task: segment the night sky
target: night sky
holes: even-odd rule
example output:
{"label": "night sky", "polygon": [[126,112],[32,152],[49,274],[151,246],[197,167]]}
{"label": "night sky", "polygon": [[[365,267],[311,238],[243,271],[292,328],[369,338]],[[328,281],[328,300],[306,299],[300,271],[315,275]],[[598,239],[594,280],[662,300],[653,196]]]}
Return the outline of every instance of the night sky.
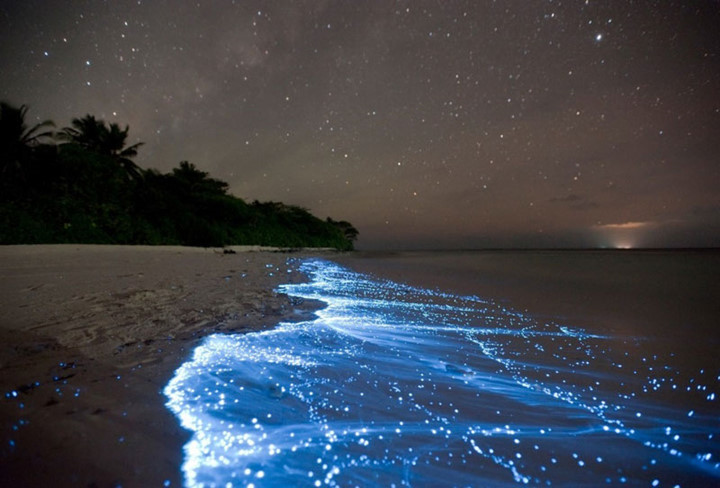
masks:
{"label": "night sky", "polygon": [[720,4],[716,1],[537,1],[403,2],[115,1],[4,0],[0,9],[0,99],[29,106],[30,123],[52,118],[60,128],[86,113],[130,127],[131,142],[145,141],[136,162],[166,172],[184,159],[230,184],[231,193],[247,200],[274,200],[305,207],[318,216],[351,221],[360,231],[359,248],[432,248],[608,246],[720,246]]}

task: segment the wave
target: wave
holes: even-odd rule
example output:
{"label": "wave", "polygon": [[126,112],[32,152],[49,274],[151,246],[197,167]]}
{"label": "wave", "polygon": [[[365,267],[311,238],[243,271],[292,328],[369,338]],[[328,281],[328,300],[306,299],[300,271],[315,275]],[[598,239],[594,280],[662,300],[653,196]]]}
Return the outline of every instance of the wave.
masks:
{"label": "wave", "polygon": [[186,486],[464,486],[641,484],[654,486],[711,485],[720,479],[719,413],[714,400],[719,380],[717,372],[683,371],[671,355],[657,354],[648,338],[619,338],[592,333],[564,324],[542,322],[489,300],[412,287],[359,274],[326,260],[304,260],[299,267],[309,278],[309,283],[281,285],[280,291],[298,299],[320,300],[327,304],[312,321],[279,324],[274,330],[238,335],[211,335],[195,350],[191,359],[180,367],[164,390],[168,407],[193,434],[185,449],[183,469]]}

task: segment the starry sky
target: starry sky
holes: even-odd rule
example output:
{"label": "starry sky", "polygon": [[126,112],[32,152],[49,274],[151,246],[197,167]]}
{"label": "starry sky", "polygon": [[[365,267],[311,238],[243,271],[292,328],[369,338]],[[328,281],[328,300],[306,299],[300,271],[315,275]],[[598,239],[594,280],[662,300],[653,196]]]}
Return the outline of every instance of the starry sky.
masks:
{"label": "starry sky", "polygon": [[297,2],[143,0],[127,1],[4,0],[0,7],[0,99],[29,106],[30,123],[52,118],[60,128],[85,113],[130,127],[130,142],[144,141],[136,162],[166,172],[184,159],[230,184],[230,192],[247,200],[274,200],[305,207],[318,216],[351,221],[360,231],[359,249],[402,248],[720,246],[720,3],[715,0],[660,1],[600,0],[410,1],[319,1]]}

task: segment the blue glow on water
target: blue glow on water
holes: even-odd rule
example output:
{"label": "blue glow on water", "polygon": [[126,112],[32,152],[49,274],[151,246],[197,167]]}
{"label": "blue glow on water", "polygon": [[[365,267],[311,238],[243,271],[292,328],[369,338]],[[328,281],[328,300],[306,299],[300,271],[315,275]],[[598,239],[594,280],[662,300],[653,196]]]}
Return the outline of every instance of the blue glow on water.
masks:
{"label": "blue glow on water", "polygon": [[720,411],[715,401],[720,381],[717,371],[684,371],[671,354],[653,354],[652,341],[595,335],[569,326],[543,322],[478,297],[464,297],[377,280],[322,260],[309,260],[300,265],[311,282],[281,286],[279,291],[298,298],[323,300],[327,305],[313,321],[280,324],[276,329],[245,335],[211,335],[195,350],[192,359],[179,368],[165,390],[169,407],[193,436],[185,447],[184,473],[186,486],[424,486],[589,485],[704,486],[720,483]]}

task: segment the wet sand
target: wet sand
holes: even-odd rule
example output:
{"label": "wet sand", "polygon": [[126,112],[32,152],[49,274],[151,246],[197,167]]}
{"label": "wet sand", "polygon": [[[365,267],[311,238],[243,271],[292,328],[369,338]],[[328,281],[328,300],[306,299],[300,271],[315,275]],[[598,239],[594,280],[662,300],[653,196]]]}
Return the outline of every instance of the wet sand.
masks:
{"label": "wet sand", "polygon": [[[309,282],[280,287],[292,297],[324,300],[327,304],[315,321],[276,329],[273,333],[214,337],[198,349],[194,360],[184,363],[168,388],[171,409],[194,432],[184,467],[189,481],[210,484],[285,486],[316,483],[343,486],[479,486],[604,484],[608,486],[717,486],[720,473],[718,458],[718,356],[711,332],[717,318],[717,255],[711,252],[524,252],[352,254],[336,257],[353,268],[375,269],[376,278],[325,261],[303,262]],[[447,291],[461,288],[486,298],[463,297]],[[400,280],[423,288],[402,286]]]}
{"label": "wet sand", "polygon": [[[274,292],[279,284],[305,280],[287,260],[319,253],[281,253],[239,248],[237,254],[224,254],[219,250],[174,247],[64,246],[0,246],[0,486],[69,486],[90,487],[181,486],[182,447],[190,437],[166,407],[162,389],[203,337],[215,332],[244,332],[271,328],[283,321],[306,319],[320,304],[295,302]],[[494,298],[541,319],[547,318],[619,336],[663,336],[671,351],[687,359],[687,367],[702,366],[714,371],[717,333],[718,254],[609,253],[591,256],[575,253],[499,253],[465,255],[429,253],[384,254],[380,253],[321,254],[354,269],[415,285]]]}
{"label": "wet sand", "polygon": [[289,253],[261,251],[257,248],[236,248],[236,254],[224,254],[222,250],[170,247],[68,245],[0,247],[0,458],[0,487],[59,486],[90,487],[181,486],[182,447],[189,437],[166,407],[162,390],[178,366],[184,362],[202,337],[211,333],[254,331],[275,326],[279,322],[307,318],[318,304],[293,302],[273,291],[277,285],[304,279],[287,260],[318,252]]}

